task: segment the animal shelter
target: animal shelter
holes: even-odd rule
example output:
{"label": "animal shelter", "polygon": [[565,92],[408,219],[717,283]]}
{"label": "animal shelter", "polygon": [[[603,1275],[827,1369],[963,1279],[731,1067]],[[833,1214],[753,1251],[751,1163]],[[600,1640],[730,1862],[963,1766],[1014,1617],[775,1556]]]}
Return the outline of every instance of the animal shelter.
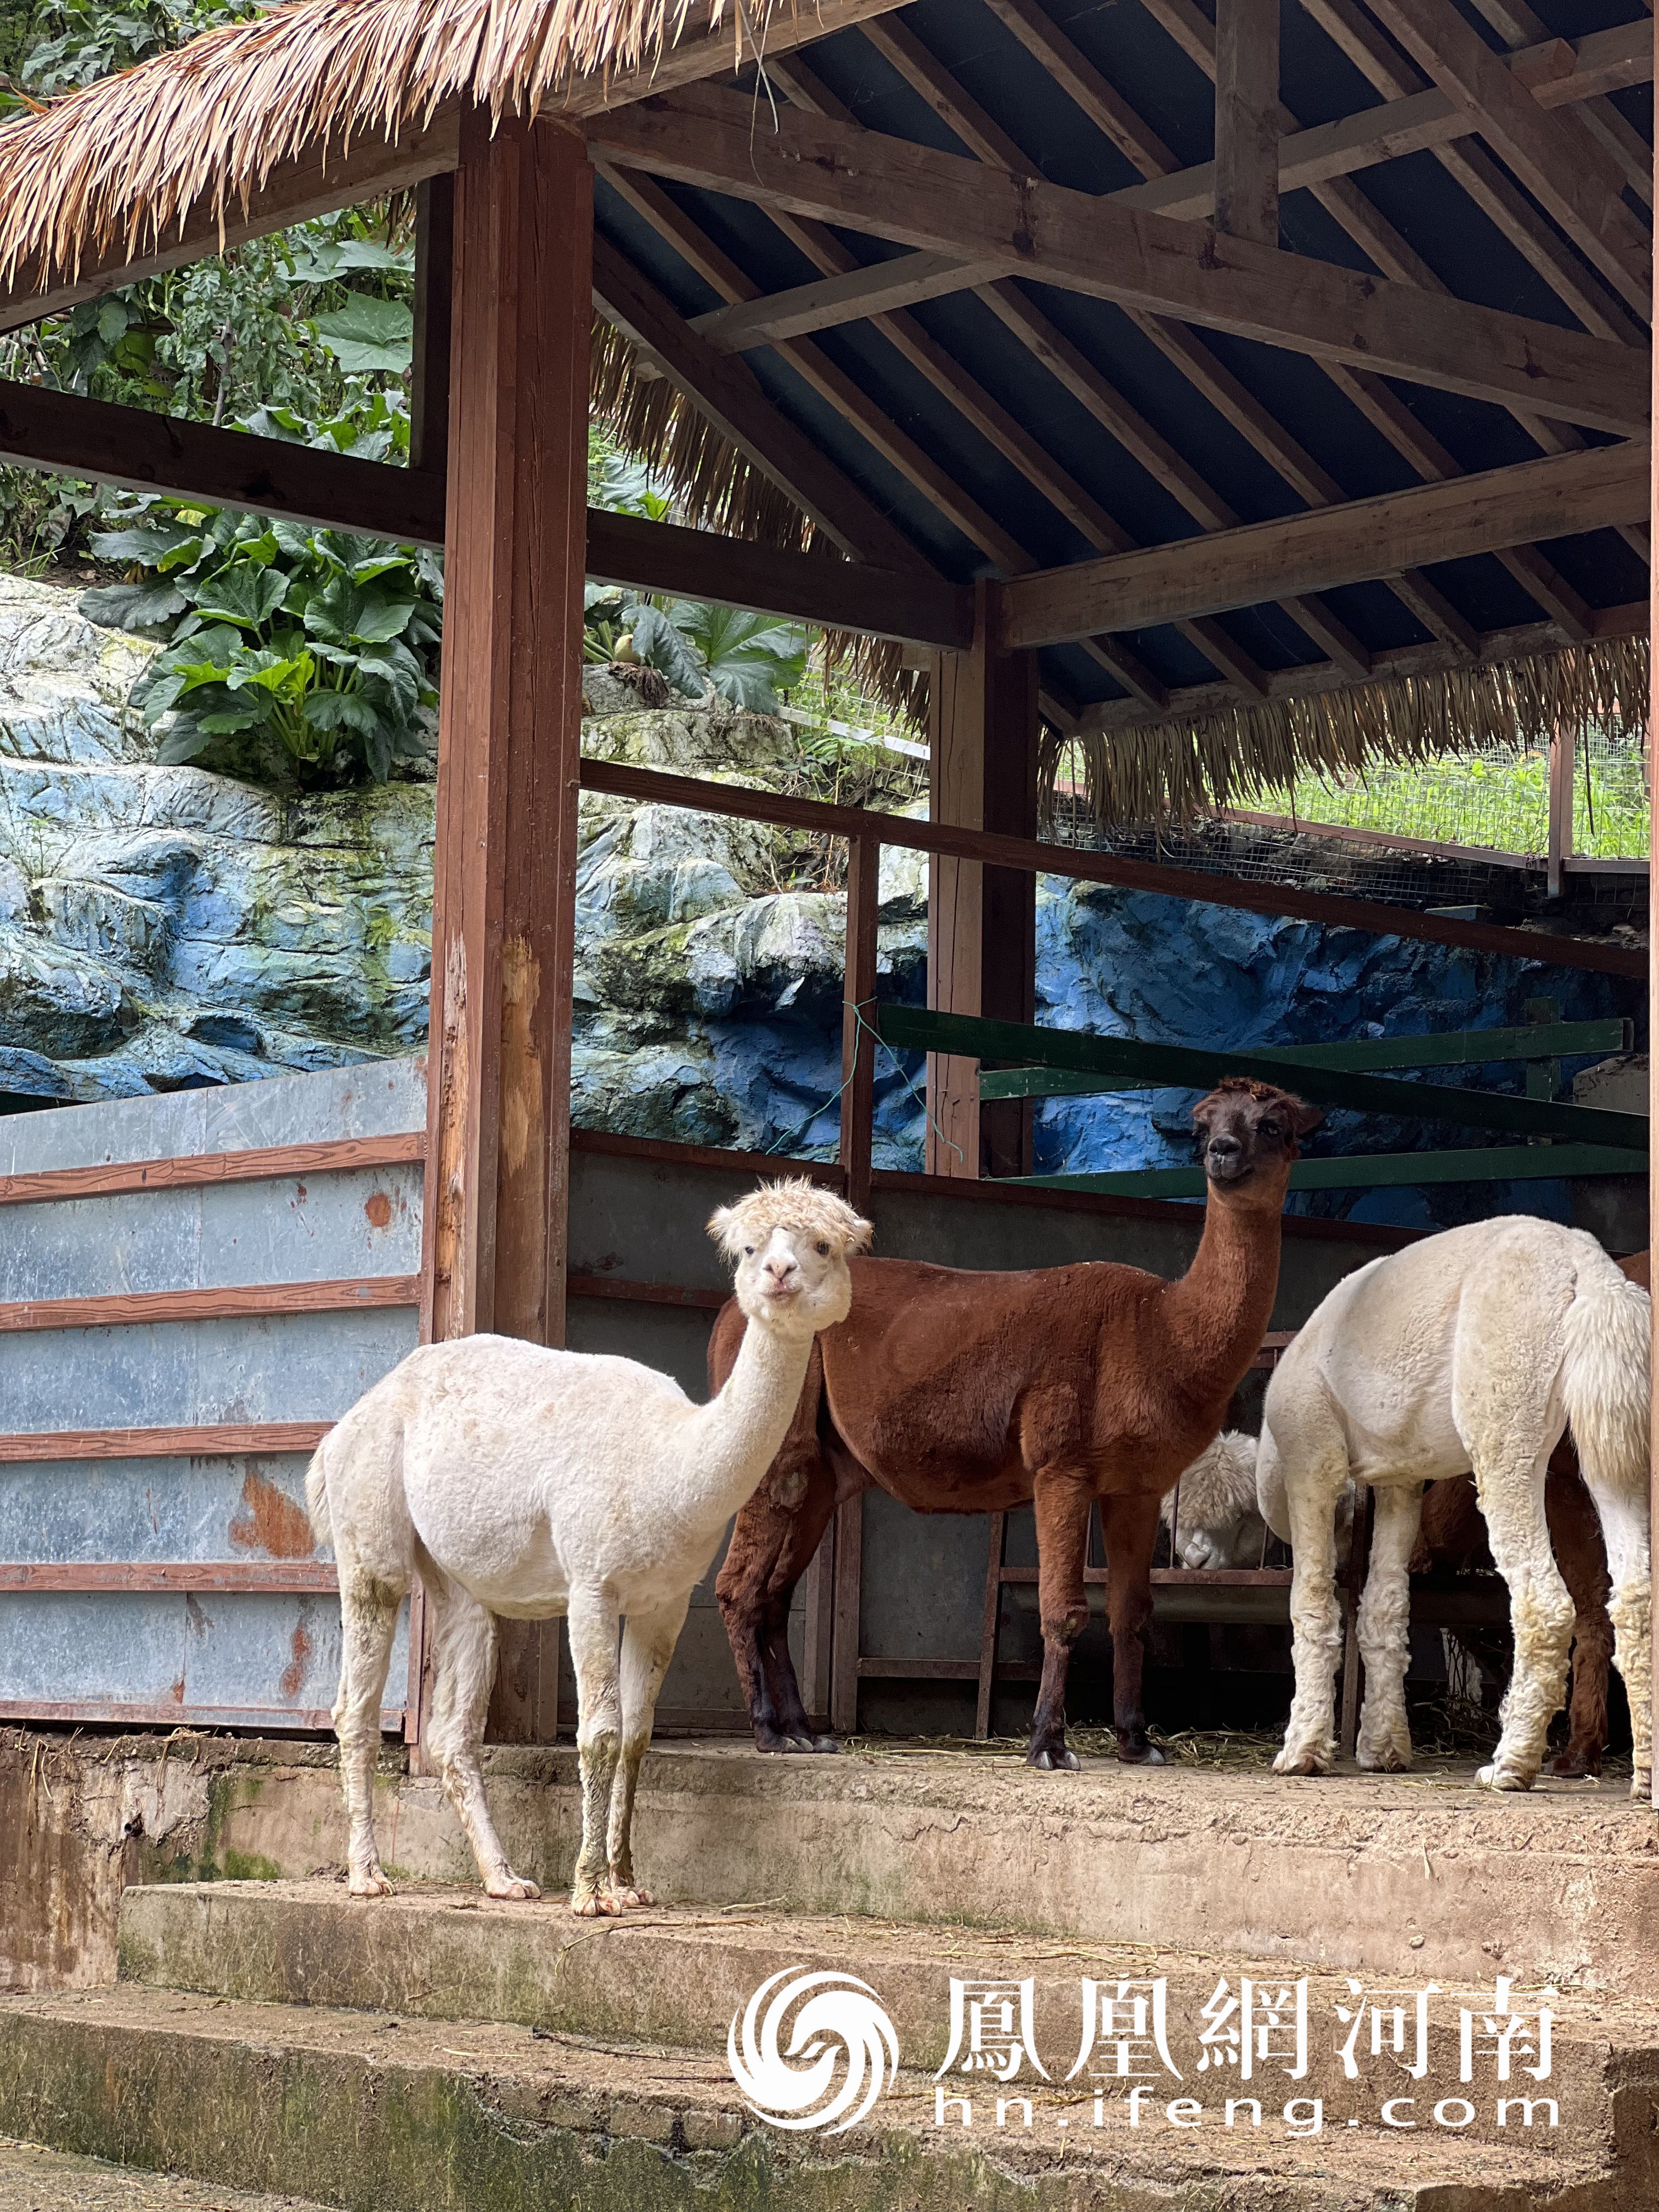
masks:
{"label": "animal shelter", "polygon": [[[1649,722],[1654,22],[1583,0],[811,0],[580,7],[544,0],[291,0],[0,130],[0,329],[11,330],[337,207],[409,192],[417,206],[412,439],[406,468],[19,384],[0,386],[0,460],[443,551],[445,589],[428,1044],[424,1056],[266,1084],[7,1118],[0,1171],[0,1364],[12,1383],[0,1451],[0,1719],[18,1726],[0,1781],[15,1814],[0,2130],[126,2162],[358,2205],[507,2199],[634,2203],[658,2167],[745,2187],[720,2033],[760,1975],[799,1956],[890,1984],[907,2066],[925,2062],[945,1920],[990,1976],[1017,1938],[1180,1954],[1171,1986],[1199,2001],[1218,1951],[1313,1978],[1562,1987],[1562,2135],[1518,2144],[1499,2107],[1397,2143],[1355,2106],[1352,2202],[1458,2183],[1518,2206],[1571,2179],[1609,2207],[1651,2185],[1659,2038],[1643,2008],[1659,1923],[1650,1808],[1609,1791],[1484,1796],[1469,1759],[1303,1784],[1226,1766],[1030,1774],[984,1747],[1025,1730],[1044,1667],[1036,1542],[1021,1510],[914,1511],[878,1486],[838,1498],[779,1625],[811,1727],[912,1751],[761,1760],[711,1575],[697,1589],[663,1692],[640,1825],[659,1889],[751,1915],[574,1948],[570,1924],[490,1903],[461,1928],[419,1886],[471,1880],[428,1758],[434,1630],[418,1582],[398,1620],[374,1791],[387,1856],[416,1887],[383,1911],[299,1884],[337,1852],[328,1711],[341,1651],[337,1575],[304,1521],[305,1460],[357,1397],[413,1346],[490,1334],[638,1358],[705,1397],[709,1332],[731,1287],[704,1224],[759,1177],[797,1173],[869,1218],[878,1257],[1007,1273],[1107,1260],[1192,1280],[1218,1201],[1200,1168],[1039,1174],[1035,1130],[1045,1100],[1249,1083],[1409,1132],[1403,1149],[1297,1159],[1296,1194],[1458,1185],[1481,1212],[1525,1212],[1541,1184],[1617,1258],[1644,1249],[1650,1103],[1565,1096],[1559,1062],[1630,1061],[1647,1021],[1646,863],[1574,850],[1574,779],[1610,732],[1639,746]],[[839,1157],[798,1159],[570,1126],[577,856],[583,798],[811,835],[847,854]],[[835,632],[886,696],[926,700],[926,819],[584,754],[583,586],[595,581],[767,612]],[[1249,1050],[1036,1022],[1040,881],[1449,948],[1484,979],[1475,1026]],[[1504,739],[1548,759],[1548,848],[1471,905],[1228,863],[1197,825],[1249,820],[1262,787]],[[1288,1703],[1291,1569],[1281,1547],[1193,1565],[1178,1492],[1152,1564],[1152,1704],[1196,1731]],[[562,1883],[579,1821],[569,1664],[557,1620],[503,1620],[489,1726],[491,1796],[518,1865]],[[1246,1401],[1340,1282],[1427,1232],[1329,1207],[1254,1220],[1246,1259],[1272,1276]],[[1072,2185],[1109,2191],[1116,2174],[1323,2187],[1314,2148],[1122,2139]],[[586,505],[587,423],[598,406],[676,485],[675,522]],[[1493,1574],[1413,1583],[1413,1653],[1503,1636],[1509,1600]],[[883,884],[896,854],[927,870],[926,1003],[883,990]],[[697,2051],[697,2079],[629,2057],[623,2091],[523,2041],[523,2029]],[[877,1163],[877,1090],[896,1073],[927,1101],[923,1169]],[[1343,1572],[1340,1750],[1359,1727],[1363,1500]],[[367,2056],[347,2015],[373,2007],[409,2025],[413,2057]],[[1113,1547],[1087,1510],[1079,1595],[1100,1613]],[[1103,1624],[1080,1638],[1075,1698],[1110,1700]],[[1064,2190],[1056,2136],[1005,2153],[1036,2190]],[[288,2053],[286,2118],[257,2090],[259,2037]],[[917,2104],[892,2125],[904,2159],[945,2159]],[[1353,2075],[1326,2056],[1313,2075],[1341,2125]],[[1596,1017],[1565,1021],[1549,994],[1590,977]],[[232,2008],[167,2025],[156,1990]],[[1455,2035],[1420,2069],[1457,2101]],[[1525,1026],[1496,1016],[1516,975],[1534,995]],[[936,2185],[989,2203],[964,2162]],[[850,1914],[898,1923],[858,1948]]]}

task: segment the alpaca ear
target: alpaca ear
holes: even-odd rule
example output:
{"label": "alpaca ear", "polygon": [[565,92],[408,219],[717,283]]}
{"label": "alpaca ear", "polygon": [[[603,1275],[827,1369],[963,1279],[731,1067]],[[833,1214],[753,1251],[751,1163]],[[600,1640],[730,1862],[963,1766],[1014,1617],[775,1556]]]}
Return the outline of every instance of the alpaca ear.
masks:
{"label": "alpaca ear", "polygon": [[843,1237],[843,1250],[848,1255],[868,1251],[873,1238],[873,1224],[848,1209],[848,1218]]}
{"label": "alpaca ear", "polygon": [[1297,1102],[1295,1127],[1297,1136],[1306,1135],[1322,1124],[1326,1118],[1325,1109]]}
{"label": "alpaca ear", "polygon": [[739,1255],[741,1238],[737,1222],[737,1208],[728,1206],[717,1208],[711,1216],[707,1224],[708,1233],[714,1239],[726,1258],[735,1261]]}

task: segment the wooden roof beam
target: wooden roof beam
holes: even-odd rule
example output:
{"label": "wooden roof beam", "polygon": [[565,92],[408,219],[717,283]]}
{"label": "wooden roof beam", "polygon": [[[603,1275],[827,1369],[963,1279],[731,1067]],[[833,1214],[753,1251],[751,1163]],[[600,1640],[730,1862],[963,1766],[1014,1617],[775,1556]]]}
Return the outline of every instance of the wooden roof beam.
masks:
{"label": "wooden roof beam", "polygon": [[1647,441],[1633,441],[1500,469],[1016,580],[1003,588],[1003,646],[1010,651],[1059,643],[1106,629],[1133,629],[1261,604],[1265,600],[1361,582],[1396,571],[1603,527],[1644,515],[1649,495]]}
{"label": "wooden roof beam", "polygon": [[1411,58],[1463,112],[1481,136],[1629,306],[1643,316],[1651,313],[1652,242],[1623,198],[1623,175],[1599,143],[1568,113],[1548,115],[1451,4],[1451,0],[1370,0],[1371,10]]}
{"label": "wooden roof beam", "polygon": [[1322,358],[1339,359],[1500,404],[1521,404],[1625,435],[1644,429],[1649,413],[1646,355],[1528,320],[1146,215],[1122,213],[1108,202],[882,135],[787,110],[769,128],[749,101],[704,88],[597,118],[589,130],[593,145],[608,161],[963,258]]}
{"label": "wooden roof beam", "polygon": [[1214,227],[1222,233],[1275,247],[1279,242],[1279,0],[1217,0],[1214,95]]}
{"label": "wooden roof beam", "polygon": [[[231,509],[272,514],[325,528],[441,548],[444,543],[446,485],[441,471],[365,461],[292,442],[212,427],[31,386],[0,383],[0,461]],[[972,592],[913,566],[896,571],[837,559],[826,552],[801,553],[591,508],[587,516],[587,574],[599,580],[712,600],[836,628],[949,649],[966,649],[974,638]]]}
{"label": "wooden roof beam", "polygon": [[[950,255],[914,253],[829,279],[820,279],[701,318],[697,326],[721,349],[735,350],[859,319],[971,287],[990,274]],[[1437,87],[1308,130],[1287,130],[1279,139],[1279,193],[1313,187],[1409,153],[1440,146],[1476,130],[1468,113]],[[1509,58],[1541,107],[1589,98],[1589,88],[1650,81],[1654,71],[1651,23],[1594,33],[1576,44],[1553,39]],[[1212,161],[1178,170],[1150,130],[1129,135],[1132,142],[1164,155],[1166,166],[1149,168],[1148,180],[1109,195],[1114,204],[1187,220],[1207,218],[1215,208],[1215,165]],[[1052,26],[1032,44],[1040,56],[1058,48],[1091,67]],[[1021,21],[1034,12],[1030,0],[994,0],[994,12],[1018,10]],[[774,78],[787,88],[800,81],[790,65],[769,68]],[[1075,68],[1056,71],[1069,91]],[[1115,94],[1114,112],[1133,116]],[[1577,66],[1560,66],[1565,53]]]}

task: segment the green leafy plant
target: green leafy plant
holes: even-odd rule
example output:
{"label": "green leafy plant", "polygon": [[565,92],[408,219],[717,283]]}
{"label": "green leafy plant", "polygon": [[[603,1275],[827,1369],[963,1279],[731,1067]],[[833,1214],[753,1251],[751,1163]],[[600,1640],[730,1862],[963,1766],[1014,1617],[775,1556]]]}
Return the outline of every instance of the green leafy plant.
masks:
{"label": "green leafy plant", "polygon": [[586,602],[585,656],[589,661],[622,660],[655,667],[679,693],[702,702],[717,695],[747,712],[775,714],[784,697],[802,678],[806,664],[807,635],[803,629],[772,617],[690,601],[663,603],[617,590],[589,586]]}
{"label": "green leafy plant", "polygon": [[420,709],[436,703],[431,679],[440,636],[441,572],[435,555],[342,533],[154,501],[139,507],[125,527],[94,537],[92,549],[102,558],[142,568],[138,580],[82,595],[82,608],[94,620],[131,627],[177,626],[133,695],[150,727],[170,717],[160,751],[164,762],[198,761],[217,770],[288,787],[331,787],[368,778],[385,782],[396,763],[425,750]]}

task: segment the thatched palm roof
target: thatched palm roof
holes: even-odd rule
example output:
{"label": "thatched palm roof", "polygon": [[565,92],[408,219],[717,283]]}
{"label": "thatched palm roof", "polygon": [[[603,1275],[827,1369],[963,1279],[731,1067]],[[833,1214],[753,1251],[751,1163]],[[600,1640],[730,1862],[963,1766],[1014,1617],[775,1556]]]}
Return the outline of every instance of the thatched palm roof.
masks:
{"label": "thatched palm roof", "polygon": [[732,26],[734,64],[750,36],[775,13],[794,13],[794,0],[296,0],[222,27],[59,100],[0,133],[0,278],[32,265],[72,272],[88,255],[160,240],[204,200],[222,211],[251,197],[283,161],[373,131],[395,138],[463,97],[485,101],[498,113],[597,104],[608,75],[647,65],[684,30]]}

